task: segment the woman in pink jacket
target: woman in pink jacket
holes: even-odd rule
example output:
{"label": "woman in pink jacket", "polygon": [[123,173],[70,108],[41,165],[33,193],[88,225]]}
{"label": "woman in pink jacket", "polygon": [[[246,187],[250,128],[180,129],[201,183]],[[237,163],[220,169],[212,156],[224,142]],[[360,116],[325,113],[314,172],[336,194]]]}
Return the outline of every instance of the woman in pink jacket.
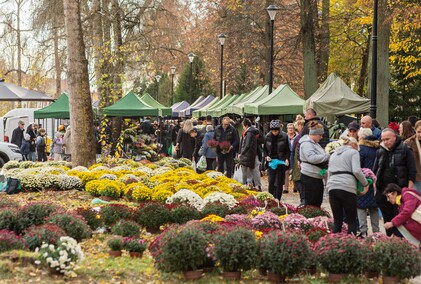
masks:
{"label": "woman in pink jacket", "polygon": [[[401,189],[398,185],[392,183],[385,188],[384,193],[390,203],[395,204],[399,206],[399,214],[392,219],[391,221],[384,224],[385,229],[391,229],[399,236],[398,232],[409,241],[415,245],[419,246],[421,242],[421,224],[417,221],[412,219],[411,216],[416,209],[421,205],[421,198],[419,194],[415,189],[409,188],[405,188]],[[400,231],[396,232],[396,229]]]}

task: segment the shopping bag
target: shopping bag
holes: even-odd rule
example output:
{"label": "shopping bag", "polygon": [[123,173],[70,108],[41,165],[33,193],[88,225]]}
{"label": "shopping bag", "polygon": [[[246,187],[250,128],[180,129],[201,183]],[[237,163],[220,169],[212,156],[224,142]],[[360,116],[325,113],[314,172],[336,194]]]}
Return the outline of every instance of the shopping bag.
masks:
{"label": "shopping bag", "polygon": [[197,169],[202,171],[206,171],[207,167],[206,157],[205,156],[201,156],[197,163]]}
{"label": "shopping bag", "polygon": [[243,177],[241,165],[237,165],[235,168],[234,175],[233,174],[233,179],[237,181],[238,182],[242,183],[243,181]]}

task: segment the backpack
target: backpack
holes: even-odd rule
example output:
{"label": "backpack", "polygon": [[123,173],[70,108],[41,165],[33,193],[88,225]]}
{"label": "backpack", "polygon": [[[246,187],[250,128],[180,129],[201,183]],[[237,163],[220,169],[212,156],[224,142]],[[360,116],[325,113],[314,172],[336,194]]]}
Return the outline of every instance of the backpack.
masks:
{"label": "backpack", "polygon": [[6,190],[5,192],[8,194],[16,194],[21,192],[21,184],[19,179],[17,178],[12,178],[10,177],[7,179]]}

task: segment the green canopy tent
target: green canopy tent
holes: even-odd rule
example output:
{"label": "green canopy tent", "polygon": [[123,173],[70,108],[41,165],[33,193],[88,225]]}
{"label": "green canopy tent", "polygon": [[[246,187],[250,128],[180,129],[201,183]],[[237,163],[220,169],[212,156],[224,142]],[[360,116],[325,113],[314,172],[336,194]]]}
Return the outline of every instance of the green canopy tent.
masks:
{"label": "green canopy tent", "polygon": [[212,115],[212,110],[217,109],[227,101],[233,97],[231,96],[233,95],[230,94],[226,95],[216,103],[213,105],[207,108],[201,112],[202,116]]}
{"label": "green canopy tent", "polygon": [[273,115],[294,114],[298,114],[302,113],[303,106],[305,101],[298,96],[287,84],[282,84],[268,96],[266,96],[255,102],[244,106],[244,113],[250,114],[261,115]]}
{"label": "green canopy tent", "polygon": [[66,93],[62,93],[58,99],[54,102],[47,106],[41,109],[34,111],[34,118],[38,119],[49,118],[64,119],[68,119],[70,118],[69,105],[69,99],[67,94]]}
{"label": "green canopy tent", "polygon": [[149,105],[141,99],[131,90],[127,95],[123,97],[111,106],[103,108],[102,111],[105,115],[110,116],[117,116],[128,117],[132,116],[136,117],[147,116],[160,116],[160,110]]}
{"label": "green canopy tent", "polygon": [[203,108],[193,111],[193,116],[197,118],[205,116],[207,114],[204,111],[218,103],[220,101],[219,97],[215,97],[213,101],[207,105],[206,104]]}
{"label": "green canopy tent", "polygon": [[214,117],[221,117],[222,115],[222,109],[223,109],[227,106],[232,104],[235,100],[236,101],[239,96],[240,95],[233,95],[232,97],[227,100],[217,108],[213,108],[213,109],[209,111],[211,112],[210,115],[212,115]]}
{"label": "green canopy tent", "polygon": [[268,93],[269,89],[268,85],[266,85],[262,87],[259,87],[259,89],[256,88],[250,96],[245,100],[237,103],[228,107],[227,109],[228,113],[231,113],[236,114],[242,116],[244,115],[244,106],[255,102],[259,100],[264,97],[268,96]]}
{"label": "green canopy tent", "polygon": [[171,116],[172,114],[172,110],[170,107],[166,107],[157,101],[151,96],[147,93],[145,93],[139,98],[143,101],[150,106],[154,108],[158,108],[160,111],[160,116]]}
{"label": "green canopy tent", "polygon": [[370,100],[360,96],[351,90],[340,77],[333,73],[332,73],[312,96],[304,102],[304,110],[311,107],[316,111],[318,116],[333,115],[340,115],[360,113],[364,113],[369,112],[370,104]]}
{"label": "green canopy tent", "polygon": [[242,101],[246,100],[252,92],[248,92],[250,93],[244,93],[236,98],[236,99],[229,104],[228,104],[222,108],[221,109],[219,112],[220,117],[221,116],[225,116],[224,115],[228,114],[228,113],[227,109],[231,106]]}

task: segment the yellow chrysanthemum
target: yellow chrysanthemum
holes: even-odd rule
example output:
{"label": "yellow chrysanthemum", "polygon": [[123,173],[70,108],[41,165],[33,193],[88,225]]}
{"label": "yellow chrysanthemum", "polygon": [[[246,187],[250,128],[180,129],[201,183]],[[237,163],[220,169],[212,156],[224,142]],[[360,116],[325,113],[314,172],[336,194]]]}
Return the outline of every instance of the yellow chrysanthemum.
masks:
{"label": "yellow chrysanthemum", "polygon": [[264,234],[260,231],[255,231],[255,236],[256,240],[260,239],[263,235]]}
{"label": "yellow chrysanthemum", "polygon": [[219,216],[214,214],[211,214],[201,219],[200,222],[209,222],[213,223],[225,221],[223,220],[225,219]]}
{"label": "yellow chrysanthemum", "polygon": [[287,215],[288,217],[288,214],[284,214],[284,215],[279,216],[279,217],[282,222]]}

